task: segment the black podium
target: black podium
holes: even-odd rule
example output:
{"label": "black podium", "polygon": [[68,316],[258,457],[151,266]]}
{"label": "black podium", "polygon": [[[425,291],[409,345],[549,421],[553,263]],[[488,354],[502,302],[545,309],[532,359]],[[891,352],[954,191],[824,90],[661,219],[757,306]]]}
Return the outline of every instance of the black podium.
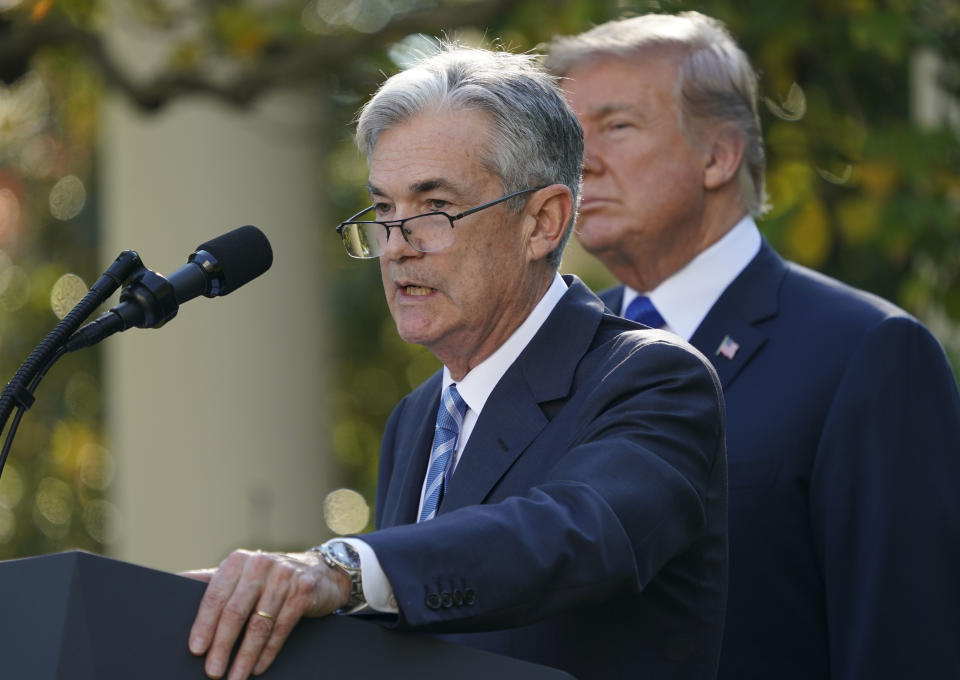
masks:
{"label": "black podium", "polygon": [[[73,551],[0,563],[0,678],[7,680],[204,680],[202,661],[187,650],[187,636],[205,586],[201,582],[83,552]],[[571,676],[563,672],[415,634],[388,631],[373,623],[334,616],[321,619],[300,621],[273,665],[262,677],[266,680],[304,680],[318,678],[441,680],[514,680],[570,680]]]}

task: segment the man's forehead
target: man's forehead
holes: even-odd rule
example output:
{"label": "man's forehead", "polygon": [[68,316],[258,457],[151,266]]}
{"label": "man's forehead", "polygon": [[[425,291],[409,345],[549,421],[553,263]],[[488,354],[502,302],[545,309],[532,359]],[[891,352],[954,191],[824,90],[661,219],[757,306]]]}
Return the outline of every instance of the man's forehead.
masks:
{"label": "man's forehead", "polygon": [[[446,177],[435,176],[421,179],[415,179],[405,184],[399,184],[399,190],[405,193],[415,195],[438,191],[447,192],[459,196],[463,191],[462,183]],[[372,179],[367,182],[368,191],[371,195],[386,196],[391,195],[391,189],[385,186],[380,186]]]}
{"label": "man's forehead", "polygon": [[571,86],[567,91],[567,97],[576,115],[583,121],[601,122],[611,116],[624,115],[644,119],[649,115],[643,93],[608,90],[604,91],[594,88],[578,93],[575,86]]}
{"label": "man's forehead", "polygon": [[[571,68],[562,84],[565,95],[579,117],[600,119],[607,116],[623,113],[643,116],[647,113],[652,99],[657,96],[651,88],[663,91],[659,96],[673,97],[678,65],[672,52],[668,50],[654,47],[646,47],[629,56],[605,55],[585,60]],[[623,87],[611,87],[610,80],[621,82]],[[608,82],[598,82],[594,76],[606,76]]]}
{"label": "man's forehead", "polygon": [[471,109],[459,110],[432,109],[420,113],[383,131],[371,152],[368,188],[372,194],[394,197],[422,195],[426,192],[441,191],[454,198],[472,196],[476,190],[492,181],[499,181],[497,173],[492,171],[488,147],[490,143],[490,119],[487,113]]}

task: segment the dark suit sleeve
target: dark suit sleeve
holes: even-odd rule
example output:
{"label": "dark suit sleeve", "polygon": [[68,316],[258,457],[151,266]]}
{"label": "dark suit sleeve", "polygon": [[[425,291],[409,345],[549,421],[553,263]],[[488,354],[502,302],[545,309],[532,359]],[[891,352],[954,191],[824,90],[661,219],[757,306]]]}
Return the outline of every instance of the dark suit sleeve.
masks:
{"label": "dark suit sleeve", "polygon": [[935,678],[960,677],[960,403],[956,383],[940,346],[927,330],[908,317],[891,317],[867,334],[849,364],[829,411],[815,463],[810,492],[812,526],[827,593],[831,678]]}
{"label": "dark suit sleeve", "polygon": [[[522,478],[527,489],[492,502],[460,508],[425,523],[378,530],[362,537],[373,547],[392,585],[400,608],[399,625],[427,630],[472,631],[518,626],[585,603],[598,603],[615,595],[640,592],[667,563],[700,542],[721,513],[725,530],[725,465],[721,392],[714,373],[702,357],[669,342],[636,340],[644,335],[628,332],[579,385],[567,406],[560,411],[508,473],[510,484]],[[470,600],[466,606],[438,606],[435,597],[443,592]],[[717,580],[724,580],[725,542],[715,555]],[[543,461],[543,467],[531,474],[534,461]],[[495,456],[496,450],[473,453]]]}

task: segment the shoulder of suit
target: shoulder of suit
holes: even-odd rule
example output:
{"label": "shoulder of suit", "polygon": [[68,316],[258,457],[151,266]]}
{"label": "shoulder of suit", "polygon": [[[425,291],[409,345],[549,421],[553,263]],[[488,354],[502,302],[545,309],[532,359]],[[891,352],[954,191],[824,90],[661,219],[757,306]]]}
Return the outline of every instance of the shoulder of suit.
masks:
{"label": "shoulder of suit", "polygon": [[630,356],[647,349],[653,349],[662,357],[671,356],[684,363],[684,356],[688,356],[695,363],[699,363],[711,374],[715,373],[712,363],[695,347],[679,336],[669,331],[642,327],[633,322],[612,314],[604,314],[590,353],[598,357],[606,364],[617,364]]}
{"label": "shoulder of suit", "polygon": [[871,326],[890,318],[900,318],[919,323],[913,316],[895,304],[877,295],[850,285],[824,274],[795,263],[786,261],[787,272],[781,291],[781,313],[789,313],[793,306],[816,310],[820,314],[844,326],[857,325]]}

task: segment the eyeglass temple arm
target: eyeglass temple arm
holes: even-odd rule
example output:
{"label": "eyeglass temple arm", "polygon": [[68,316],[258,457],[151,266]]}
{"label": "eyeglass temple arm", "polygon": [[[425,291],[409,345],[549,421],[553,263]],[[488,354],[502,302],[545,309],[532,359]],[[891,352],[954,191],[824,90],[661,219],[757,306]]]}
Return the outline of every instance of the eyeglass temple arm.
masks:
{"label": "eyeglass temple arm", "polygon": [[497,199],[464,211],[450,218],[455,221],[479,211],[497,204],[508,200],[517,196],[538,191],[551,185],[547,184],[538,187],[522,190],[508,194]]}

